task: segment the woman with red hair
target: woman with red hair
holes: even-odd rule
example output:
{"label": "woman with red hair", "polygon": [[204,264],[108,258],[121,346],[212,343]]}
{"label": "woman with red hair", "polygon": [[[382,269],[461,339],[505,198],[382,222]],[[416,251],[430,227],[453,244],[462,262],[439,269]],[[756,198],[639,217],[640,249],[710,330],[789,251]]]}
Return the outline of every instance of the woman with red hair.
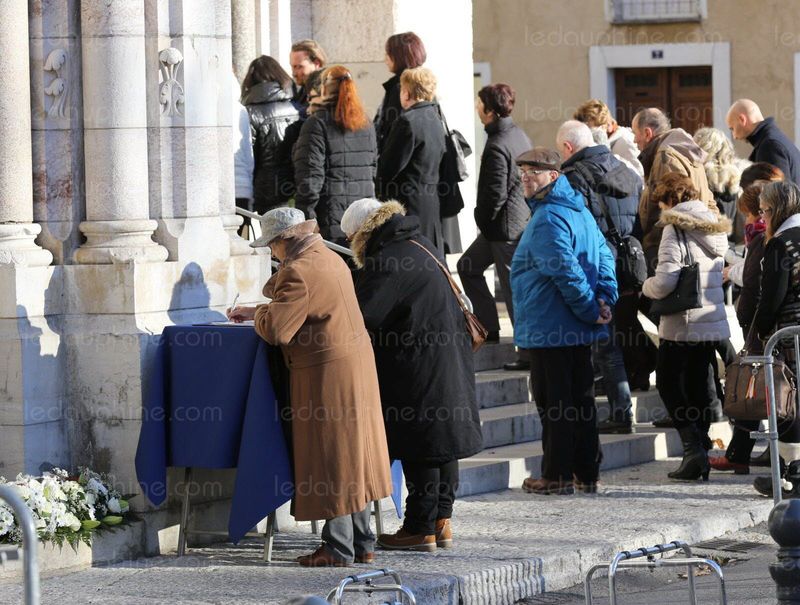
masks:
{"label": "woman with red hair", "polygon": [[374,182],[377,159],[375,131],[366,115],[351,72],[345,66],[335,65],[324,70],[320,79],[320,94],[309,107],[310,116],[303,125],[293,151],[296,191],[295,206],[303,211],[308,219],[316,219],[324,239],[346,246],[346,238],[340,226],[342,216],[351,203],[361,198],[374,197]]}

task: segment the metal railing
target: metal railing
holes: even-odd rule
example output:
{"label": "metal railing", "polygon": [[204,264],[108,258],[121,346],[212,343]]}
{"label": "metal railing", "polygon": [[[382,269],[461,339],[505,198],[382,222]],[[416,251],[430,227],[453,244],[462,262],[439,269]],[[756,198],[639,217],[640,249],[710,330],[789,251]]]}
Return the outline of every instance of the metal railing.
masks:
{"label": "metal railing", "polygon": [[[691,605],[697,605],[696,589],[694,578],[694,568],[700,565],[706,565],[716,573],[719,582],[720,598],[719,605],[727,605],[727,599],[723,573],[720,566],[714,560],[693,557],[691,549],[687,544],[681,541],[674,541],[668,544],[642,548],[632,551],[623,551],[616,554],[610,563],[595,565],[588,571],[584,583],[586,605],[593,605],[591,581],[595,573],[604,568],[608,568],[609,600],[610,605],[617,605],[616,580],[617,571],[621,568],[644,568],[652,571],[658,568],[675,567],[687,567],[687,573],[689,597]],[[655,557],[673,551],[682,551],[685,556],[668,559]],[[646,557],[646,561],[635,561],[631,559]]]}
{"label": "metal railing", "polygon": [[[371,596],[374,592],[390,592],[400,597],[402,601],[396,601],[391,605],[399,605],[403,603],[410,605],[416,605],[417,601],[412,591],[408,588],[402,585],[401,579],[398,573],[389,569],[382,569],[349,576],[340,582],[338,586],[329,592],[326,600],[333,605],[340,605],[345,592],[360,592]],[[375,583],[374,580],[380,579],[390,577],[394,583]]]}
{"label": "metal railing", "polygon": [[[324,244],[330,249],[336,252],[349,257],[353,257],[354,253],[348,248],[323,239]],[[248,211],[238,207],[236,209],[236,213],[254,220],[259,220],[263,217],[257,213]],[[461,297],[468,310],[474,312],[473,304],[467,295],[462,292]],[[276,268],[280,265],[275,261],[272,261],[272,266]]]}
{"label": "metal railing", "polygon": [[15,490],[7,486],[0,486],[0,500],[7,502],[11,507],[23,532],[23,564],[26,605],[39,605],[40,601],[39,570],[37,558],[38,548],[38,538],[33,518],[26,504]]}
{"label": "metal railing", "polygon": [[[794,343],[795,361],[795,382],[800,375],[800,326],[791,326],[776,331],[768,340],[765,346],[763,356],[748,356],[741,360],[745,363],[764,364],[767,398],[768,428],[767,432],[755,431],[749,433],[753,439],[765,439],[769,440],[773,498],[776,505],[782,500],[782,485],[780,469],[780,455],[778,449],[778,421],[776,408],[774,374],[774,350],[782,342],[792,339]],[[798,409],[798,402],[796,398],[795,405],[796,414]]]}

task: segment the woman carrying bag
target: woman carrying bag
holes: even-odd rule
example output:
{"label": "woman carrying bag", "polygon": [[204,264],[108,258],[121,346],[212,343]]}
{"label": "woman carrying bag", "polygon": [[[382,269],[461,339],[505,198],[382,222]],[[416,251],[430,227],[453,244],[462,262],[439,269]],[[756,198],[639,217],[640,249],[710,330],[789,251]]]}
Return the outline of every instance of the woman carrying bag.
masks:
{"label": "woman carrying bag", "polygon": [[722,273],[725,253],[728,247],[727,234],[731,228],[730,220],[701,200],[690,179],[674,172],[665,176],[659,183],[652,194],[662,210],[659,225],[664,227],[658,253],[658,267],[654,276],[646,280],[643,286],[643,294],[653,300],[654,310],[660,306],[659,345],[657,372],[657,388],[683,443],[683,459],[679,468],[668,474],[670,478],[687,480],[708,479],[709,465],[707,451],[710,446],[708,431],[711,421],[713,398],[708,388],[711,364],[716,362],[715,347],[717,342],[731,337],[725,309]]}

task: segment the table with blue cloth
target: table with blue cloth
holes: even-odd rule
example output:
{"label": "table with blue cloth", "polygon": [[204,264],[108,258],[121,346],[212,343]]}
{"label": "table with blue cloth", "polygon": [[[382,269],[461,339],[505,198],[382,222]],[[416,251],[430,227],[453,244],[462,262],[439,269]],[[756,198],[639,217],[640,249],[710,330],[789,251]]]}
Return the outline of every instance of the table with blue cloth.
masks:
{"label": "table with blue cloth", "polygon": [[[228,527],[228,537],[236,544],[254,526],[293,496],[293,476],[289,453],[281,419],[281,407],[275,393],[289,393],[284,377],[273,384],[270,369],[270,359],[275,374],[276,360],[280,360],[280,370],[285,371],[279,349],[270,346],[257,335],[251,325],[224,325],[169,326],[165,328],[152,360],[143,398],[142,423],[135,461],[137,476],[144,493],[154,505],[160,505],[167,497],[167,467],[220,469],[236,468],[236,476]],[[401,509],[400,495],[402,472],[398,462],[391,467],[394,487],[393,500],[399,516]]]}

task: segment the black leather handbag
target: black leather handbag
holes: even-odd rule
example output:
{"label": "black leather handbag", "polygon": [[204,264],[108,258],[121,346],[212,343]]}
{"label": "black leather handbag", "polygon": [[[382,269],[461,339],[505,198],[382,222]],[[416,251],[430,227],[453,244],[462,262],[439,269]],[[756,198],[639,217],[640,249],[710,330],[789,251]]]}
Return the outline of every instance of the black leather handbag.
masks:
{"label": "black leather handbag", "polygon": [[690,251],[685,233],[682,229],[675,228],[678,238],[679,245],[683,243],[686,253],[682,260],[683,264],[681,268],[676,288],[665,298],[652,301],[651,309],[653,313],[661,316],[675,314],[702,307],[700,272],[699,264],[693,258]]}

